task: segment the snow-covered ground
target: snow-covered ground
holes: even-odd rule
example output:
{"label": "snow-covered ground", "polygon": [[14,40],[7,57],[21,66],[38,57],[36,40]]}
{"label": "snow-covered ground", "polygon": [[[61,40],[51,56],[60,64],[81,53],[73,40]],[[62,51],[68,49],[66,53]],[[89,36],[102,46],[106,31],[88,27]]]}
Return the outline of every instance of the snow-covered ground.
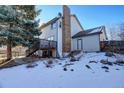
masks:
{"label": "snow-covered ground", "polygon": [[[16,88],[17,87],[21,88],[21,87],[25,88],[27,87],[32,88],[30,87],[43,88],[49,88],[47,87],[54,88],[68,88],[72,87],[79,88],[91,87],[92,88],[96,87],[97,88],[102,87],[106,88],[111,87],[111,88],[116,87],[124,87],[124,66],[119,66],[114,64],[113,66],[105,65],[101,63],[100,62],[101,59],[107,59],[107,56],[106,58],[105,53],[87,53],[83,55],[79,61],[71,62],[69,62],[69,58],[61,59],[62,60],[54,59],[54,63],[52,67],[53,68],[47,68],[44,63],[46,62],[46,60],[42,61],[37,61],[38,66],[37,66],[33,68],[26,68],[27,65],[23,65],[15,67],[4,69],[0,70],[0,87],[8,87],[6,88],[12,87]],[[109,61],[114,62],[116,59],[116,57],[108,57]],[[109,67],[109,72],[105,72],[105,69],[104,69],[100,67],[105,66]],[[62,70],[65,68],[63,66],[66,64],[70,64],[70,63],[75,65],[66,65],[67,71]],[[95,61],[99,63],[89,63],[89,61]],[[93,69],[88,69],[86,66],[87,65],[89,66]],[[124,55],[122,55],[121,58],[124,58]],[[73,69],[75,71],[70,71]]]}

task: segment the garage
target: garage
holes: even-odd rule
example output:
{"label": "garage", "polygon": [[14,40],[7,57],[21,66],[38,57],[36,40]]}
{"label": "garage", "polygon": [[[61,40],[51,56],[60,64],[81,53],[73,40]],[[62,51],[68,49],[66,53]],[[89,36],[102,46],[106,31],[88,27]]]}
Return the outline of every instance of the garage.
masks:
{"label": "garage", "polygon": [[90,29],[86,31],[83,31],[79,32],[72,37],[72,51],[78,50],[82,50],[86,52],[89,52],[100,51],[100,35],[102,32],[101,33],[102,29],[100,28],[93,28],[95,29]]}

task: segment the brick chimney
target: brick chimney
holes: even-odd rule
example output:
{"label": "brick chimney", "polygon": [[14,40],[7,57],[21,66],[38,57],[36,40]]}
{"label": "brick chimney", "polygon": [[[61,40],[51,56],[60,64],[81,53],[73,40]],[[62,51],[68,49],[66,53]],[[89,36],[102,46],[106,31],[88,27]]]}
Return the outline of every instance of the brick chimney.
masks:
{"label": "brick chimney", "polygon": [[64,5],[63,8],[63,27],[62,36],[63,40],[62,38],[63,42],[63,52],[65,53],[69,53],[71,50],[71,27],[70,14],[70,10],[68,6],[66,5]]}

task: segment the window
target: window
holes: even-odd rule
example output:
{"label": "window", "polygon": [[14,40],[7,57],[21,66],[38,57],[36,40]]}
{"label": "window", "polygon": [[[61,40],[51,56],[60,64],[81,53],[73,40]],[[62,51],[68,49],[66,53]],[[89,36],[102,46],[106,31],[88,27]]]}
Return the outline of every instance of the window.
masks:
{"label": "window", "polygon": [[51,25],[51,29],[56,29],[57,27],[56,21],[55,23],[52,23]]}
{"label": "window", "polygon": [[50,40],[50,37],[47,39]]}
{"label": "window", "polygon": [[49,37],[48,40],[52,40],[50,41],[54,40],[54,37],[53,36],[51,37]]}
{"label": "window", "polygon": [[60,20],[59,27],[60,29],[62,26],[62,22]]}
{"label": "window", "polygon": [[53,35],[50,40],[54,40],[54,39]]}

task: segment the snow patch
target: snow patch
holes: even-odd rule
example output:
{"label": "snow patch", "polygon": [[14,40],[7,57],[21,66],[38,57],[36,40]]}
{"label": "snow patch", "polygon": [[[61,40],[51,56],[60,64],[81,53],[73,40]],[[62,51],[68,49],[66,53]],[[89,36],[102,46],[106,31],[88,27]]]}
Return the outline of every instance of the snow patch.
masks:
{"label": "snow patch", "polygon": [[[9,88],[11,87],[16,88],[16,87],[23,88],[27,87],[29,88],[33,87],[40,88],[74,88],[85,88],[86,87],[95,88],[93,87],[97,88],[101,87],[101,88],[105,87],[104,88],[112,87],[110,88],[117,87],[124,87],[124,78],[123,80],[124,74],[124,66],[115,65],[111,66],[100,63],[100,60],[105,59],[111,60],[112,61],[116,61],[116,57],[109,57],[105,56],[105,53],[84,53],[81,57],[79,61],[74,62],[73,61],[73,65],[68,65],[67,67],[67,64],[72,64],[72,63],[69,58],[57,59],[52,59],[53,63],[52,65],[55,65],[51,68],[46,68],[44,61],[45,63],[49,60],[44,60],[40,61],[40,60],[35,63],[38,65],[33,68],[28,69],[27,70],[26,65],[23,65],[11,68],[5,69],[0,70],[0,87],[4,87]],[[64,65],[66,65],[66,67],[67,71],[64,71]],[[90,63],[90,61],[95,61],[98,63]],[[124,58],[124,55],[118,55],[122,58]],[[108,72],[106,71],[105,66],[108,67]],[[89,66],[91,69],[86,68]],[[85,66],[88,65],[87,67]],[[61,66],[60,64],[61,62]]]}

